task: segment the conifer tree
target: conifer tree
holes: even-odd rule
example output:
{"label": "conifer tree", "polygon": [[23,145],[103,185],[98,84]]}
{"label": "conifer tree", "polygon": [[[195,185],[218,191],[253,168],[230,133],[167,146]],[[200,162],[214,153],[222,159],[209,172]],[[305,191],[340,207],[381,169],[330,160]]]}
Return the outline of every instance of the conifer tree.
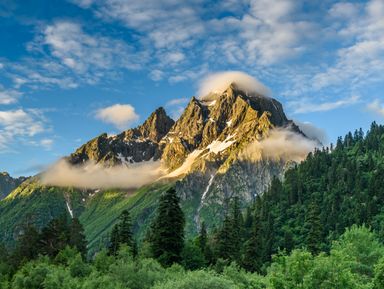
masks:
{"label": "conifer tree", "polygon": [[260,230],[260,222],[259,217],[255,214],[251,231],[251,235],[245,244],[245,250],[242,262],[243,267],[247,270],[253,272],[260,272],[262,264],[262,258],[261,254],[262,250],[262,241],[261,243],[262,238]]}
{"label": "conifer tree", "polygon": [[51,257],[54,257],[63,249],[69,244],[69,231],[68,220],[67,215],[63,215],[59,217],[51,220],[46,227],[43,228],[41,232],[39,241],[40,245],[40,250],[42,254],[47,255]]}
{"label": "conifer tree", "polygon": [[13,253],[11,258],[12,262],[16,267],[23,262],[35,259],[39,253],[39,241],[40,237],[39,233],[34,225],[33,226],[30,222],[26,222],[23,226],[20,234],[17,240],[15,249]]}
{"label": "conifer tree", "polygon": [[306,238],[307,246],[308,250],[313,254],[315,254],[319,253],[320,249],[320,245],[322,240],[322,231],[320,217],[319,218],[320,213],[319,209],[316,203],[312,202],[309,207],[308,209],[308,213],[306,222],[305,226],[307,227],[307,234]]}
{"label": "conifer tree", "polygon": [[118,223],[116,223],[112,229],[110,239],[108,250],[110,255],[116,255],[121,245],[126,245],[130,248],[133,255],[135,255],[137,250],[135,242],[133,237],[132,226],[131,218],[128,210],[124,210],[120,215]]}
{"label": "conifer tree", "polygon": [[232,221],[229,215],[227,213],[220,229],[217,233],[216,242],[216,253],[217,257],[228,261],[232,261],[233,259],[234,254],[233,254],[236,250],[234,247],[234,243],[233,238],[234,240]]}
{"label": "conifer tree", "polygon": [[127,245],[133,250],[134,241],[133,237],[132,228],[132,223],[130,215],[128,210],[124,210],[121,214],[119,220],[119,237],[118,235],[120,245],[123,244]]}
{"label": "conifer tree", "polygon": [[235,197],[231,205],[231,214],[232,236],[232,243],[233,248],[232,255],[232,260],[239,262],[240,260],[240,252],[242,244],[243,238],[243,228],[244,222],[241,210],[240,209],[240,205],[238,197]]}
{"label": "conifer tree", "polygon": [[157,259],[163,266],[169,266],[175,263],[180,263],[182,258],[181,256],[184,244],[184,232],[185,218],[180,206],[180,201],[174,188],[170,188],[160,197],[159,204],[157,211],[157,214],[151,226],[151,232],[149,240],[153,257]]}
{"label": "conifer tree", "polygon": [[72,247],[76,248],[83,258],[85,258],[87,254],[87,243],[84,231],[84,229],[78,218],[72,218],[71,223],[69,229],[69,245]]}
{"label": "conifer tree", "polygon": [[113,255],[113,256],[117,255],[117,253],[119,249],[119,229],[119,225],[117,224],[115,225],[114,225],[111,232],[109,245],[108,247],[108,251],[109,255]]}

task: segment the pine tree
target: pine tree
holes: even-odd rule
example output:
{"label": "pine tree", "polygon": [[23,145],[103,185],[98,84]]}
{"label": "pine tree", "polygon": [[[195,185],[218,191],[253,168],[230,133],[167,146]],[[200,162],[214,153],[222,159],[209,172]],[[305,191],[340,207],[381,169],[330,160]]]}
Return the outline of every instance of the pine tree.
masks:
{"label": "pine tree", "polygon": [[23,224],[21,232],[17,240],[15,249],[13,253],[11,258],[12,262],[16,267],[25,262],[34,259],[38,256],[39,252],[39,237],[40,239],[39,233],[34,225],[29,222],[25,222],[27,223]]}
{"label": "pine tree", "polygon": [[123,244],[127,245],[133,250],[134,241],[133,237],[132,228],[132,224],[130,215],[128,210],[124,210],[121,214],[119,220],[119,237],[118,235],[120,245]]}
{"label": "pine tree", "polygon": [[233,249],[232,254],[232,260],[239,262],[240,260],[240,252],[242,244],[243,238],[243,228],[244,222],[242,214],[240,209],[240,205],[238,197],[235,197],[232,203],[231,210],[231,214],[232,236]]}
{"label": "pine tree", "polygon": [[320,216],[319,218],[320,213],[319,209],[316,203],[312,202],[309,207],[307,217],[306,223],[307,231],[306,241],[308,250],[313,254],[318,254],[320,250],[320,246],[322,241],[322,229],[321,225]]}
{"label": "pine tree", "polygon": [[251,235],[245,244],[245,249],[244,256],[242,262],[243,267],[247,270],[253,272],[260,272],[262,264],[262,241],[261,243],[262,238],[260,230],[260,223],[259,219],[257,215],[255,215],[252,228]]}
{"label": "pine tree", "polygon": [[128,210],[124,210],[120,215],[118,223],[115,224],[112,229],[109,244],[108,250],[110,255],[116,255],[121,245],[126,245],[130,248],[133,255],[135,255],[137,250],[135,242],[133,237],[132,226],[131,218]]}
{"label": "pine tree", "polygon": [[180,263],[182,258],[181,256],[184,244],[184,232],[185,218],[179,203],[180,201],[174,188],[169,188],[160,198],[156,216],[151,227],[151,232],[149,240],[153,257],[157,259],[163,266],[169,266],[175,263]]}
{"label": "pine tree", "polygon": [[70,225],[69,230],[69,245],[72,247],[76,248],[83,258],[85,258],[87,254],[87,243],[85,235],[83,225],[79,222],[78,218],[73,218]]}
{"label": "pine tree", "polygon": [[232,221],[229,215],[227,214],[220,229],[217,233],[216,240],[216,253],[217,257],[228,261],[232,261],[233,259],[234,254],[233,254],[236,250],[234,247],[234,241]]}
{"label": "pine tree", "polygon": [[43,228],[41,232],[39,241],[40,245],[40,250],[42,254],[47,255],[51,257],[54,257],[63,249],[69,244],[69,231],[68,220],[67,215],[63,215],[59,217],[51,220],[46,227]]}
{"label": "pine tree", "polygon": [[206,263],[207,264],[211,264],[214,262],[213,259],[213,255],[210,244],[208,242],[208,235],[206,227],[205,222],[203,222],[200,229],[199,235],[197,238],[197,244],[201,251],[205,259]]}
{"label": "pine tree", "polygon": [[204,252],[206,248],[207,244],[207,232],[205,222],[203,222],[201,226],[198,238],[198,245],[202,252]]}
{"label": "pine tree", "polygon": [[109,245],[108,247],[108,251],[109,255],[113,255],[113,256],[117,255],[120,246],[119,239],[120,239],[119,234],[119,225],[117,224],[115,225],[114,225],[111,232]]}

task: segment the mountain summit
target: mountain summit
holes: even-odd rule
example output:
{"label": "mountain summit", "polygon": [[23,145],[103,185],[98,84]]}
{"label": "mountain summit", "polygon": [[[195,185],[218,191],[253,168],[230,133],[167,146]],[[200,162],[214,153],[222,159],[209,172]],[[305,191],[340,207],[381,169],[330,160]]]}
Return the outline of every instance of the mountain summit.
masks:
{"label": "mountain summit", "polygon": [[[168,116],[163,108],[156,109],[142,125],[111,136],[104,133],[84,144],[66,158],[70,168],[76,168],[76,174],[89,169],[85,164],[89,162],[97,164],[97,178],[104,178],[102,171],[105,167],[107,177],[117,174],[124,179],[145,178],[145,171],[152,169],[152,164],[161,165],[162,176],[151,179],[149,184],[138,189],[102,189],[57,187],[41,184],[39,177],[32,178],[18,187],[0,205],[0,232],[5,242],[11,242],[18,233],[21,224],[29,215],[33,215],[38,226],[43,226],[52,218],[66,212],[73,216],[78,216],[85,227],[90,247],[95,248],[110,230],[123,209],[129,209],[135,222],[135,229],[139,236],[143,235],[156,207],[158,198],[165,189],[174,186],[181,199],[187,222],[187,234],[194,234],[204,220],[209,228],[218,224],[225,214],[228,202],[235,197],[239,199],[241,206],[249,203],[266,190],[274,177],[281,178],[284,172],[292,163],[290,157],[280,157],[280,150],[287,155],[288,146],[285,140],[289,139],[296,152],[300,147],[299,142],[307,138],[292,121],[287,119],[281,103],[274,99],[245,91],[232,82],[222,93],[215,92],[210,94],[208,98],[199,98],[192,97],[179,119],[175,122]],[[86,175],[77,177],[83,179]]]}

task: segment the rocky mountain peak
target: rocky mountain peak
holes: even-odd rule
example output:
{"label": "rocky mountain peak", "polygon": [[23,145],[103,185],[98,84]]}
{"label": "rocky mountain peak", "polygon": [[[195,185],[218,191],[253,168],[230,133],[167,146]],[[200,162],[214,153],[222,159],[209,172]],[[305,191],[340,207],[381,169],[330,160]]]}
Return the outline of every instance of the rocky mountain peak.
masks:
{"label": "rocky mountain peak", "polygon": [[69,162],[73,164],[80,164],[90,160],[105,166],[111,166],[151,160],[157,160],[161,155],[161,150],[159,144],[160,140],[165,136],[174,124],[174,122],[166,113],[164,108],[160,107],[153,112],[145,121],[143,124],[135,128],[127,130],[117,135],[109,136],[104,133],[88,142],[79,148],[72,154],[68,158]]}
{"label": "rocky mountain peak", "polygon": [[26,177],[22,177],[14,178],[10,176],[8,172],[0,172],[0,200],[4,198],[12,191],[23,182],[27,179]]}
{"label": "rocky mountain peak", "polygon": [[167,115],[163,107],[159,107],[152,113],[142,125],[138,127],[138,131],[139,130],[142,137],[147,138],[153,141],[158,142],[165,136],[173,125],[174,121]]}
{"label": "rocky mountain peak", "polygon": [[[182,165],[185,159],[195,150],[204,150],[208,147],[219,146],[219,141],[227,151],[230,147],[236,147],[241,143],[263,138],[268,132],[269,128],[288,126],[291,122],[287,118],[283,110],[281,103],[272,98],[262,96],[255,93],[249,93],[242,90],[234,83],[233,83],[221,93],[214,92],[200,99],[192,98],[181,116],[176,122],[164,140],[166,143],[162,157],[162,159],[168,168],[172,170]],[[211,151],[218,152],[216,148]],[[222,155],[224,151],[219,152]]]}

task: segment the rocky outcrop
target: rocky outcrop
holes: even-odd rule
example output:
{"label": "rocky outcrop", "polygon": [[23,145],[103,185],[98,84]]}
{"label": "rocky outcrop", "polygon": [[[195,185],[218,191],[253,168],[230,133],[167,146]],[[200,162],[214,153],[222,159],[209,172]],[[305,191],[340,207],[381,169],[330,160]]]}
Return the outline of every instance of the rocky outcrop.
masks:
{"label": "rocky outcrop", "polygon": [[0,172],[0,200],[4,198],[17,187],[23,182],[28,178],[24,177],[13,178],[6,172]]}
{"label": "rocky outcrop", "polygon": [[79,148],[72,154],[68,157],[68,161],[74,165],[83,163],[90,160],[96,163],[106,166],[111,166],[153,160],[157,160],[161,157],[162,151],[159,142],[168,132],[174,123],[172,119],[168,117],[164,109],[160,107],[150,115],[148,119],[139,127],[127,130],[115,136],[109,136],[105,133],[93,139]]}

